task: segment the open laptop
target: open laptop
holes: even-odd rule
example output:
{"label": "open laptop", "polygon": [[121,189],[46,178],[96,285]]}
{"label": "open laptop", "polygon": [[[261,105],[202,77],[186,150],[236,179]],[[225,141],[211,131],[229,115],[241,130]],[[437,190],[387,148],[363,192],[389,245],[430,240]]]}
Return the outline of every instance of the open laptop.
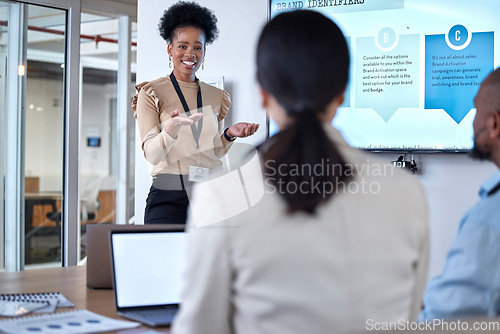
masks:
{"label": "open laptop", "polygon": [[152,326],[159,326],[170,325],[179,307],[182,288],[186,249],[186,235],[182,230],[174,231],[145,231],[112,231],[110,235],[111,257],[116,306],[118,314],[124,317]]}
{"label": "open laptop", "polygon": [[87,259],[86,263],[87,271],[87,287],[92,288],[98,288],[111,289],[113,286],[111,262],[110,261],[110,232],[118,230],[131,230],[129,231],[144,230],[173,231],[178,231],[183,229],[185,225],[161,224],[137,225],[98,224],[88,224],[86,230],[86,249]]}

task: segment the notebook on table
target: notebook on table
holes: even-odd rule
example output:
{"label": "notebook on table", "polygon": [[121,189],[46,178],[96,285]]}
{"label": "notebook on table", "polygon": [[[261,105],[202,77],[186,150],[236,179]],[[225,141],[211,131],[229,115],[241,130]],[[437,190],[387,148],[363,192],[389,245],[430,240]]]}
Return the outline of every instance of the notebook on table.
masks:
{"label": "notebook on table", "polygon": [[58,308],[72,307],[74,306],[65,296],[58,292],[50,292],[46,293],[29,293],[7,294],[0,294],[0,315],[5,315],[12,311],[12,307],[21,307],[25,312],[20,311],[17,315],[30,312],[41,313],[53,313]]}
{"label": "notebook on table", "polygon": [[110,289],[113,287],[110,257],[110,252],[109,235],[111,231],[133,230],[147,230],[170,231],[178,231],[184,229],[184,225],[161,224],[141,225],[128,225],[106,224],[89,224],[86,231],[87,277],[87,287],[92,288],[101,288]]}
{"label": "notebook on table", "polygon": [[185,263],[186,241],[186,235],[182,230],[174,231],[161,231],[112,231],[110,235],[112,268],[116,307],[118,314],[122,316],[154,327],[167,325],[171,324],[179,308]]}

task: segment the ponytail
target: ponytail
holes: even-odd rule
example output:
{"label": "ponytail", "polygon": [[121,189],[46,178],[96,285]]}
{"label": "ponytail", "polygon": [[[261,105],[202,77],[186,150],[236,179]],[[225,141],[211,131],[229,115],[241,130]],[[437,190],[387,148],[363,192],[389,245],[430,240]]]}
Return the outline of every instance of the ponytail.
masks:
{"label": "ponytail", "polygon": [[313,215],[317,207],[328,200],[342,189],[351,177],[351,170],[346,164],[338,150],[324,131],[322,124],[314,111],[308,110],[291,113],[295,115],[293,124],[273,137],[269,147],[263,154],[265,162],[265,175],[274,186],[287,204],[289,213],[304,211]]}
{"label": "ponytail", "polygon": [[344,189],[352,174],[338,150],[323,129],[323,125],[318,116],[331,102],[345,91],[348,80],[350,59],[347,43],[341,30],[333,21],[318,12],[306,10],[295,10],[276,15],[264,28],[259,39],[257,50],[257,79],[262,89],[274,98],[285,110],[287,115],[292,122],[289,127],[273,137],[264,145],[263,156],[265,163],[266,182],[274,186],[287,203],[289,212],[305,211],[313,214],[317,207]]}

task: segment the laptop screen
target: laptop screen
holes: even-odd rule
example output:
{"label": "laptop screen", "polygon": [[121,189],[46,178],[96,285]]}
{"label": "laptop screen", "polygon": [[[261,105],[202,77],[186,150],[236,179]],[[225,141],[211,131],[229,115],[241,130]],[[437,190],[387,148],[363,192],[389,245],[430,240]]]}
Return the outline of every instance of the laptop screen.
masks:
{"label": "laptop screen", "polygon": [[166,305],[180,303],[182,287],[186,246],[186,234],[182,232],[162,232],[152,231],[130,232],[111,232],[112,258],[116,300],[117,308]]}

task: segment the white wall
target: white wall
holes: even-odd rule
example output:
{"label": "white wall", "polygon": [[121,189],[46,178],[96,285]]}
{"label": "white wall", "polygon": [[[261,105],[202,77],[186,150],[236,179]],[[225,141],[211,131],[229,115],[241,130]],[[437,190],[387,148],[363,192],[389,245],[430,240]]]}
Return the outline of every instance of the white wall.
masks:
{"label": "white wall", "polygon": [[[481,183],[496,171],[496,167],[491,162],[480,162],[472,160],[465,154],[425,154],[415,156],[419,171],[417,175],[423,184],[428,197],[430,221],[431,243],[431,255],[429,273],[430,278],[441,273],[447,252],[456,233],[459,222],[465,211],[479,199],[477,194]],[[399,154],[378,154],[384,159],[388,161],[396,160]]]}
{"label": "white wall", "polygon": [[[197,2],[214,10],[219,21],[220,37],[213,45],[208,46],[204,72],[211,76],[224,76],[226,88],[231,94],[233,99],[232,122],[245,121],[257,122],[261,124],[261,130],[250,142],[254,143],[263,138],[265,134],[265,116],[261,108],[255,77],[255,52],[256,42],[261,29],[267,18],[268,0],[242,1],[205,0]],[[490,163],[481,163],[470,160],[463,154],[427,154],[415,157],[420,168],[419,175],[428,195],[431,226],[431,262],[429,275],[433,276],[440,273],[448,249],[455,234],[460,218],[467,209],[477,201],[477,193],[480,183],[497,169]],[[137,82],[150,80],[169,73],[165,44],[158,34],[157,27],[161,14],[175,1],[149,0],[138,0],[138,57]],[[136,145],[136,222],[142,223],[145,202],[150,184],[150,179],[138,138]],[[385,154],[378,154],[388,161],[396,160],[398,154]]]}

